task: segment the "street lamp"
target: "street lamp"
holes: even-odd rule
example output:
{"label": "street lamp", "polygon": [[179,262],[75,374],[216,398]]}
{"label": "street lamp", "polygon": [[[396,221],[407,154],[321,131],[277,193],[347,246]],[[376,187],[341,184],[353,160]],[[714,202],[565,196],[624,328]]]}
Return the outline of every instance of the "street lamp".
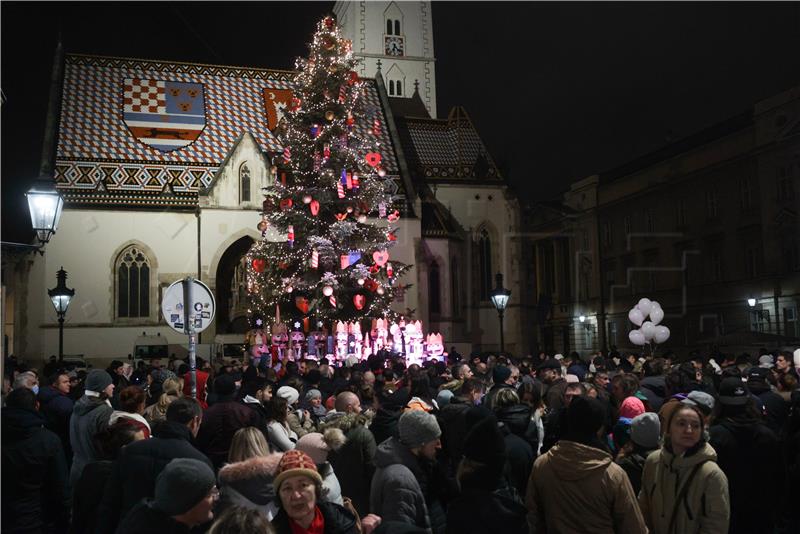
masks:
{"label": "street lamp", "polygon": [[501,353],[504,353],[504,341],[503,322],[504,310],[505,310],[510,297],[511,291],[503,287],[503,275],[500,273],[496,273],[496,287],[492,291],[490,295],[493,304],[497,310],[500,324],[500,345]]}
{"label": "street lamp", "polygon": [[747,299],[748,306],[752,308],[755,307],[757,302],[755,298],[751,297]]}
{"label": "street lamp", "polygon": [[75,290],[66,287],[66,282],[67,274],[62,267],[57,273],[57,287],[48,290],[48,294],[53,304],[58,317],[59,325],[59,361],[63,361],[63,328],[64,318],[72,298],[75,294]]}
{"label": "street lamp", "polygon": [[586,316],[584,315],[580,315],[579,317],[579,321],[582,323],[584,323],[586,319]]}
{"label": "street lamp", "polygon": [[51,182],[47,180],[39,179],[26,193],[33,228],[42,246],[47,243],[56,231],[61,215],[64,203],[63,199]]}

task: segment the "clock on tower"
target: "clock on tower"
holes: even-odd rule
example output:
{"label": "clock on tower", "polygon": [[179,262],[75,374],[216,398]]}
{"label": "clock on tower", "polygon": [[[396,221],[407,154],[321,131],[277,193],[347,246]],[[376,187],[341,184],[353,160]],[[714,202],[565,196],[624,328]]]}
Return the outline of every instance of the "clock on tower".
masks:
{"label": "clock on tower", "polygon": [[391,56],[404,56],[404,38],[399,36],[390,36],[386,35],[385,38],[385,54]]}

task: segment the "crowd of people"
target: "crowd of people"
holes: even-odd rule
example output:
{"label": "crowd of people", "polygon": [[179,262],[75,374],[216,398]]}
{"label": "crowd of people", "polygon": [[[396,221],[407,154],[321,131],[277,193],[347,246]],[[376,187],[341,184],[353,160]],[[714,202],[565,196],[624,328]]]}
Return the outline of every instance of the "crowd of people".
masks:
{"label": "crowd of people", "polygon": [[453,350],[447,361],[405,366],[403,358],[387,352],[334,364],[325,359],[278,362],[199,361],[192,396],[192,375],[185,361],[113,362],[107,369],[73,370],[52,359],[41,371],[7,359],[2,414],[2,531],[9,533],[271,533],[290,534],[610,532],[672,534],[800,533],[800,418],[799,351],[757,355],[705,354],[646,356],[612,350],[607,354],[516,357],[475,352],[464,360]]}

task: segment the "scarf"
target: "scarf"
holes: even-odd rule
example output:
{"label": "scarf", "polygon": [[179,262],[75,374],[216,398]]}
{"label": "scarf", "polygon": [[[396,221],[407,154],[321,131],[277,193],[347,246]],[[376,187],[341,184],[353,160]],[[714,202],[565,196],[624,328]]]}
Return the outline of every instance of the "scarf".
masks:
{"label": "scarf", "polygon": [[324,519],[318,506],[315,506],[315,514],[311,523],[307,529],[304,528],[294,521],[293,519],[289,518],[289,523],[292,533],[293,534],[324,534]]}

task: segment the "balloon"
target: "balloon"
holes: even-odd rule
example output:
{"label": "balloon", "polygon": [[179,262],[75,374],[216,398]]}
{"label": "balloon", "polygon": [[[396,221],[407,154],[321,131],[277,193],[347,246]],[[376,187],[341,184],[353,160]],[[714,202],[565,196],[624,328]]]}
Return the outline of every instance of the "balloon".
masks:
{"label": "balloon", "polygon": [[669,339],[670,335],[670,330],[665,326],[658,326],[654,335],[654,339],[656,343],[663,343]]}
{"label": "balloon", "polygon": [[663,320],[664,316],[664,310],[659,307],[652,307],[650,314],[650,318],[653,324],[657,325]]}
{"label": "balloon", "polygon": [[631,322],[638,326],[641,326],[644,320],[644,315],[638,308],[634,308],[629,311],[628,317]]}
{"label": "balloon", "polygon": [[629,339],[634,345],[641,346],[645,344],[645,338],[643,333],[639,330],[631,330],[629,333]]}
{"label": "balloon", "polygon": [[654,324],[650,321],[645,321],[642,325],[640,330],[644,336],[645,340],[648,341],[652,340],[656,332],[656,328]]}
{"label": "balloon", "polygon": [[645,318],[650,314],[652,303],[649,299],[643,298],[638,302],[637,306],[644,316]]}

